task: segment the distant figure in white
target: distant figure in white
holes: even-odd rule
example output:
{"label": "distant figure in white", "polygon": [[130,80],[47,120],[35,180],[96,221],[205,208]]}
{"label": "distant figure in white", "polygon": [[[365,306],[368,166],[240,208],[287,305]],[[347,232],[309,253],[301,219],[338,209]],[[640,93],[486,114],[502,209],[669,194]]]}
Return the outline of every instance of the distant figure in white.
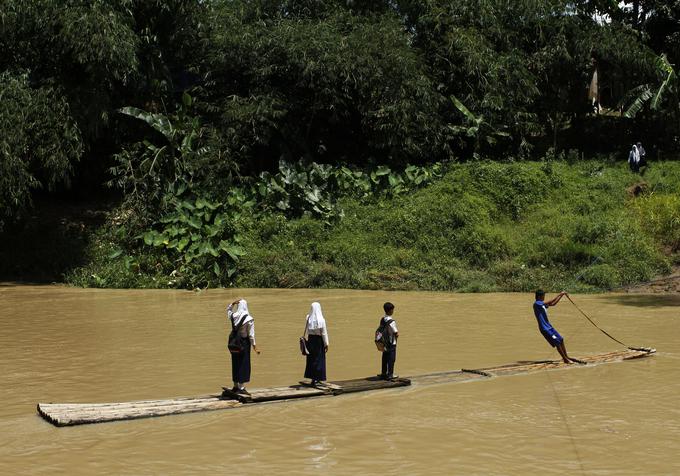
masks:
{"label": "distant figure in white", "polygon": [[630,152],[629,151],[628,163],[631,171],[635,172],[639,172],[640,166],[640,162],[641,158],[639,148],[634,144]]}
{"label": "distant figure in white", "polygon": [[311,379],[311,384],[315,385],[326,380],[326,354],[329,344],[328,333],[325,320],[323,316],[320,304],[314,301],[311,306],[310,311],[306,318],[305,330],[303,335],[306,340],[306,346],[309,352],[306,357],[306,364],[304,377]]}
{"label": "distant figure in white", "polygon": [[647,165],[646,160],[646,152],[641,143],[642,142],[637,142],[636,146],[638,150],[640,161],[639,159],[639,164],[638,168],[642,167]]}
{"label": "distant figure in white", "polygon": [[249,394],[243,385],[250,381],[251,371],[251,366],[250,351],[251,347],[258,355],[260,352],[256,346],[254,320],[249,311],[246,299],[238,299],[228,305],[227,314],[236,341],[230,344],[230,349],[232,364],[232,375],[233,385],[232,392],[243,394]]}

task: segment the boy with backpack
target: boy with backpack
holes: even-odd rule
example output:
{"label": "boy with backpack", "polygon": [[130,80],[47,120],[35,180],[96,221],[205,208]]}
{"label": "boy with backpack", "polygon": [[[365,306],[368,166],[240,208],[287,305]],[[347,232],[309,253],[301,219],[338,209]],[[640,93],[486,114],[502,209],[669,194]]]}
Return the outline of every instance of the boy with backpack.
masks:
{"label": "boy with backpack", "polygon": [[376,332],[376,344],[379,350],[382,350],[382,363],[381,374],[377,376],[382,379],[391,380],[398,377],[394,374],[394,366],[396,359],[396,346],[399,335],[395,320],[392,317],[395,307],[391,302],[386,302],[383,306],[385,314],[381,319],[379,328]]}

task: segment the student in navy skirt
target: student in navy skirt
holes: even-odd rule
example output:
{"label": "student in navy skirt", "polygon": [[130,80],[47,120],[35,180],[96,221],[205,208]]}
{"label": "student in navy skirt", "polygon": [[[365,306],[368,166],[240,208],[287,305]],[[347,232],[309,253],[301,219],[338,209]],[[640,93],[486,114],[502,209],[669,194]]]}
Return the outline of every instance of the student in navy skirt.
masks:
{"label": "student in navy skirt", "polygon": [[[251,345],[258,355],[260,352],[256,346],[254,324],[254,320],[249,312],[247,302],[243,299],[239,299],[230,304],[227,309],[228,318],[233,328],[238,327],[238,336],[243,342],[243,352],[237,353],[231,353],[232,373],[233,386],[232,391],[238,393],[249,394],[243,385],[250,381],[251,371]],[[237,306],[234,312],[234,306]]]}
{"label": "student in navy skirt", "polygon": [[313,302],[309,313],[306,318],[305,330],[303,335],[306,339],[306,346],[309,353],[306,357],[306,364],[304,377],[311,379],[311,384],[315,385],[319,382],[326,380],[326,353],[328,349],[329,342],[326,324],[322,313],[320,304],[317,302]]}

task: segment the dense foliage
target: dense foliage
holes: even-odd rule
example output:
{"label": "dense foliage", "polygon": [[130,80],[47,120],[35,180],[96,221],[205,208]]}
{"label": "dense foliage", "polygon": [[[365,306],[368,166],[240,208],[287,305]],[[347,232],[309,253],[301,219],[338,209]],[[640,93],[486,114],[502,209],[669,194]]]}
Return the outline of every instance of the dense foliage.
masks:
{"label": "dense foliage", "polygon": [[82,151],[81,135],[77,126],[72,122],[68,104],[51,87],[31,88],[25,75],[15,75],[8,73],[0,73],[0,102],[4,105],[0,109],[0,126],[3,136],[0,142],[0,231],[5,218],[15,216],[25,209],[31,202],[32,191],[43,186],[53,190],[58,183],[68,182]]}
{"label": "dense foliage", "polygon": [[[104,256],[124,279],[92,278],[94,285],[139,285],[152,277],[179,287],[258,283],[253,265],[269,243],[250,249],[256,228],[272,226],[272,236],[286,235],[279,227],[286,219],[313,227],[320,235],[354,226],[376,226],[354,220],[359,207],[399,208],[416,199],[414,216],[391,216],[397,222],[392,245],[403,255],[447,245],[458,262],[481,268],[513,256],[514,235],[496,227],[503,219],[520,220],[557,183],[545,182],[535,167],[507,170],[484,164],[459,175],[452,163],[488,158],[510,162],[560,156],[568,149],[575,158],[602,152],[624,155],[633,141],[643,140],[649,157],[669,156],[680,149],[680,85],[677,74],[680,46],[680,1],[507,0],[210,0],[0,0],[0,229],[0,238],[26,228],[24,218],[36,198],[71,197],[84,202],[114,196],[108,221],[97,233],[98,252],[91,250],[79,264]],[[343,248],[308,251],[327,268],[344,256]],[[430,228],[435,221],[449,231],[431,243],[408,227]],[[650,197],[649,205],[663,218],[675,208],[672,202]],[[674,238],[662,237],[666,219],[658,218],[655,239],[674,249]],[[437,205],[435,198],[452,193],[453,186],[460,206]],[[304,285],[349,285],[347,281],[317,279]],[[386,244],[362,242],[367,255]],[[576,256],[584,245],[574,238],[570,242]],[[380,223],[394,212],[384,210],[374,219]]]}
{"label": "dense foliage", "polygon": [[[444,176],[429,186],[395,196],[375,196],[364,200],[348,195],[340,200],[345,217],[329,225],[311,215],[290,219],[282,212],[253,216],[246,212],[236,219],[239,257],[219,253],[219,234],[212,238],[214,251],[206,247],[205,256],[220,266],[219,274],[232,265],[234,285],[246,287],[326,287],[479,291],[528,291],[539,285],[552,289],[565,288],[584,291],[611,289],[648,280],[679,261],[680,227],[680,164],[676,162],[657,163],[642,178],[629,172],[626,165],[602,159],[582,161],[572,158],[548,158],[541,162],[500,163],[487,161],[450,165]],[[168,253],[156,254],[137,245],[111,260],[111,255],[124,240],[109,231],[96,238],[89,251],[94,261],[69,277],[70,281],[83,286],[140,287],[190,286],[214,284],[219,279],[209,264],[188,274],[183,260],[167,261]],[[195,224],[185,225],[175,211],[161,226],[162,234],[153,233],[155,248],[177,246],[173,228],[187,228],[205,241],[206,231],[216,228],[199,214]],[[202,211],[215,205],[203,204]],[[635,195],[640,187],[648,191]]]}

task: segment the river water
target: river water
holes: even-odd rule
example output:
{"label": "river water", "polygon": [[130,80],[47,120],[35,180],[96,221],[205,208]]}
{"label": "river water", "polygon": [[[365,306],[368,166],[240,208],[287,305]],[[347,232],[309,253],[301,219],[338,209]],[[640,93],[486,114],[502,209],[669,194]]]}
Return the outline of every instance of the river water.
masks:
{"label": "river water", "polygon": [[[313,474],[405,474],[516,475],[575,474],[602,475],[680,474],[680,297],[676,295],[622,295],[574,296],[575,302],[609,332],[630,345],[656,346],[657,356],[636,361],[504,377],[472,382],[411,387],[328,398],[279,403],[229,410],[55,429],[35,413],[37,402],[113,402],[215,393],[230,382],[224,307],[240,295],[248,299],[262,355],[253,355],[252,388],[297,383],[305,366],[296,346],[311,301],[320,300],[330,332],[329,380],[375,375],[381,358],[371,340],[385,300],[394,301],[400,333],[396,370],[400,376],[558,357],[537,332],[529,294],[465,294],[328,290],[212,290],[201,292],[176,291],[88,290],[54,286],[6,286],[0,286],[0,474]],[[567,300],[550,310],[551,321],[564,336],[568,351],[575,356],[611,351],[621,348],[586,322]]]}

